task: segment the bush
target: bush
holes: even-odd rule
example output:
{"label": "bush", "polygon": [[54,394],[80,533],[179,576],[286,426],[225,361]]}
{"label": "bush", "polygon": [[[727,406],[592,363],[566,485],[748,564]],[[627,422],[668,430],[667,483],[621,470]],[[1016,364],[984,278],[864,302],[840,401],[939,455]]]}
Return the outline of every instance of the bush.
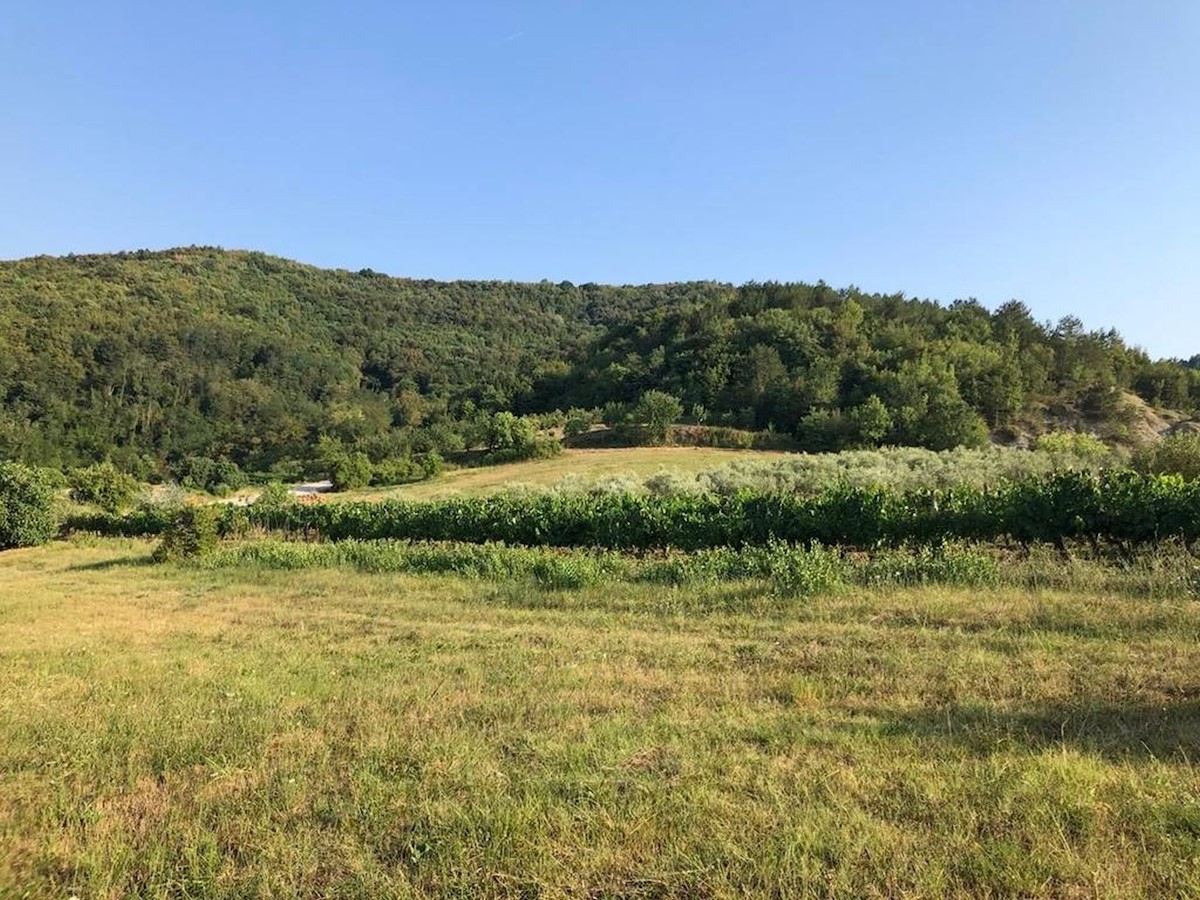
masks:
{"label": "bush", "polygon": [[1035,446],[1037,451],[1061,455],[1071,455],[1082,461],[1097,463],[1104,463],[1113,456],[1113,452],[1103,441],[1091,434],[1084,432],[1061,431],[1044,434],[1038,438]]}
{"label": "bush", "polygon": [[1160,443],[1142,448],[1134,456],[1133,465],[1136,470],[1149,474],[1172,474],[1179,475],[1189,481],[1200,478],[1200,434],[1178,434],[1166,437]]}
{"label": "bush", "polygon": [[569,438],[585,433],[590,430],[596,418],[594,414],[585,410],[573,408],[566,415],[563,427],[565,436]]}
{"label": "bush", "polygon": [[110,462],[103,462],[89,467],[72,469],[68,475],[68,481],[70,488],[70,498],[77,503],[92,504],[107,512],[114,513],[131,504],[138,490],[138,484],[134,477],[121,471]]}
{"label": "bush", "polygon": [[657,390],[651,390],[643,393],[631,413],[633,421],[643,428],[649,441],[653,443],[661,443],[665,440],[669,427],[683,415],[683,407],[681,401],[673,395]]}
{"label": "bush", "polygon": [[752,450],[771,450],[794,451],[798,446],[796,439],[792,435],[771,431],[748,431],[725,426],[691,425],[676,425],[668,428],[667,441],[670,445]]}
{"label": "bush", "polygon": [[224,496],[245,486],[248,482],[246,476],[234,462],[224,459],[216,460],[205,457],[187,457],[174,468],[174,475],[182,486],[196,490],[202,490],[216,496]]}
{"label": "bush", "polygon": [[273,510],[284,508],[294,502],[294,498],[287,487],[282,483],[275,481],[266,485],[253,504],[256,509]]}
{"label": "bush", "polygon": [[768,547],[771,593],[780,598],[802,598],[831,593],[844,584],[846,566],[836,552],[816,545],[804,549],[781,544],[775,544]]}
{"label": "bush", "polygon": [[53,536],[55,525],[53,510],[54,492],[52,481],[45,471],[14,462],[0,462],[0,550],[44,544]]}
{"label": "bush", "polygon": [[331,474],[334,491],[342,491],[358,489],[370,485],[373,473],[373,466],[365,453],[359,452],[344,454],[334,462],[333,469]]}
{"label": "bush", "polygon": [[440,453],[435,450],[430,450],[420,458],[419,463],[425,478],[430,479],[435,478],[441,474],[444,468],[444,460]]}
{"label": "bush", "polygon": [[191,506],[179,511],[174,520],[163,534],[162,540],[154,552],[153,559],[158,562],[197,558],[212,552],[217,547],[219,511],[212,506]]}
{"label": "bush", "polygon": [[404,484],[422,480],[426,477],[422,466],[408,457],[397,458],[384,460],[375,465],[370,484],[377,486],[388,486]]}
{"label": "bush", "polygon": [[485,456],[483,461],[487,464],[494,465],[527,460],[552,458],[561,455],[563,451],[563,444],[554,438],[538,436],[530,443],[519,448],[498,449],[490,452]]}

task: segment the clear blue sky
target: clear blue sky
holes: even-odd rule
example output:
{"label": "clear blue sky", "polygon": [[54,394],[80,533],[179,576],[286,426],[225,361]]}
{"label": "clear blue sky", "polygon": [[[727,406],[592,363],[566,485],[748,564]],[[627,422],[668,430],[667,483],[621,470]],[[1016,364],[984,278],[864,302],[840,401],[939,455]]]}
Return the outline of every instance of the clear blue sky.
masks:
{"label": "clear blue sky", "polygon": [[696,279],[824,281],[943,300],[974,296],[990,307],[1016,297],[1043,320],[1075,312],[1091,327],[1114,327],[1156,356],[1200,354],[1200,3],[1195,0],[829,0],[547,0],[543,2],[106,2],[9,3],[1,24],[0,257],[205,244],[258,249],[318,264],[417,276],[632,282]]}

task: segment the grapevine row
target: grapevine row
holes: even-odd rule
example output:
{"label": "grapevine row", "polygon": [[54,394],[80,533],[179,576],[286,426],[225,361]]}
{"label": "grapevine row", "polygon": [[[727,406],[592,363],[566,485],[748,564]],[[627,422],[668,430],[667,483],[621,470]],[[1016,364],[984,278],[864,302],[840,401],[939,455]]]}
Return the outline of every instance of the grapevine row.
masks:
{"label": "grapevine row", "polygon": [[[838,486],[812,497],[747,493],[730,496],[690,495],[666,497],[635,494],[548,494],[447,499],[429,502],[391,501],[228,507],[221,511],[221,531],[228,533],[250,527],[318,539],[394,539],[479,542],[494,541],[523,545],[584,546],[639,550],[671,547],[684,550],[762,544],[775,541],[859,548],[938,544],[948,540],[985,541],[1009,539],[1028,544],[1088,540],[1096,544],[1140,545],[1175,537],[1190,543],[1200,538],[1200,484],[1175,477],[1119,472],[1102,474],[1066,473],[1012,482],[989,490],[970,488],[908,492]],[[128,535],[158,534],[170,524],[171,512],[146,508],[123,516],[79,516],[66,523],[69,529]]]}

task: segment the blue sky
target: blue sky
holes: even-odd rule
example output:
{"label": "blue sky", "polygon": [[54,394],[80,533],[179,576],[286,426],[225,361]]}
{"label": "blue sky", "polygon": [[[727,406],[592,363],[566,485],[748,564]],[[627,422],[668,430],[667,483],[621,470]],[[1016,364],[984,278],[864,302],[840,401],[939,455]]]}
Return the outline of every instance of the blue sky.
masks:
{"label": "blue sky", "polygon": [[994,0],[833,0],[824,3],[769,0],[561,0],[541,2],[355,2],[13,3],[1,22],[0,257],[205,244],[257,249],[317,264],[424,277],[635,282],[695,279],[817,281],[949,301],[972,295],[990,307],[1017,297],[1048,321],[1073,312],[1092,327],[1114,327],[1156,356],[1189,356],[1200,351],[1200,8],[1196,0]]}

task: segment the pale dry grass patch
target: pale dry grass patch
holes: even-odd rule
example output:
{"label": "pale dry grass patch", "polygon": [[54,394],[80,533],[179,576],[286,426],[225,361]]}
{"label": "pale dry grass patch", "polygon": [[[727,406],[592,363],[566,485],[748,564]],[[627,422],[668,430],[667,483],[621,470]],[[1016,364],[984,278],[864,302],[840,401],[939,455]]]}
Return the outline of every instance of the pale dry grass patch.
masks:
{"label": "pale dry grass patch", "polygon": [[566,449],[560,456],[477,468],[452,469],[434,480],[389,488],[380,488],[351,492],[342,496],[363,499],[393,498],[423,500],[456,496],[476,496],[519,487],[548,488],[567,482],[580,486],[620,477],[641,479],[663,471],[692,474],[736,462],[766,462],[784,459],[782,452],[693,447],[630,447],[632,448]]}

